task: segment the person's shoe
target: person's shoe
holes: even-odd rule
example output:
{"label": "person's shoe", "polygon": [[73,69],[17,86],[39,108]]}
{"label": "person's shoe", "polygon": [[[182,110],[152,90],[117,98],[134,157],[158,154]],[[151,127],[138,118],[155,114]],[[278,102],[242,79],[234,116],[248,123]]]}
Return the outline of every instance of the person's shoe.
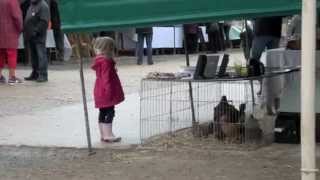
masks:
{"label": "person's shoe", "polygon": [[111,137],[109,138],[101,139],[102,142],[108,143],[112,143],[121,142],[122,138],[120,137]]}
{"label": "person's shoe", "polygon": [[20,79],[21,78],[13,77],[9,79],[8,82],[9,85],[20,84],[24,82]]}
{"label": "person's shoe", "polygon": [[148,62],[148,65],[153,65],[155,63],[152,62]]}
{"label": "person's shoe", "polygon": [[23,78],[27,81],[36,81],[38,79],[38,75],[34,74],[36,73],[30,73],[32,74],[28,77]]}
{"label": "person's shoe", "polygon": [[48,78],[42,77],[41,76],[35,81],[39,83],[47,82],[48,80]]}
{"label": "person's shoe", "polygon": [[6,82],[6,80],[4,76],[1,76],[0,79],[0,84],[5,84]]}

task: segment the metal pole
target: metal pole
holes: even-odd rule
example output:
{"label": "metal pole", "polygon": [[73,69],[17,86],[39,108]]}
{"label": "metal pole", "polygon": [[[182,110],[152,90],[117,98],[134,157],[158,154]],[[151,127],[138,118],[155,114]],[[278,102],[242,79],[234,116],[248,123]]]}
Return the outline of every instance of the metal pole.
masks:
{"label": "metal pole", "polygon": [[170,110],[170,117],[169,119],[170,123],[169,121],[170,129],[170,136],[174,135],[173,134],[173,126],[172,128],[173,124],[173,112],[172,107],[173,109],[172,103],[173,89],[173,84],[174,83],[170,82],[170,108],[169,106]]}
{"label": "metal pole", "polygon": [[246,41],[245,54],[247,63],[249,63],[250,52],[249,41],[249,31],[248,33],[249,28],[247,23],[247,19],[245,19],[245,32],[246,30],[245,37],[246,37],[245,40]]}
{"label": "metal pole", "polygon": [[316,83],[315,78],[316,62],[315,64],[316,56],[316,0],[302,0],[302,42],[301,73],[301,169],[301,174],[302,180],[316,180],[316,158],[315,154],[316,150],[315,137],[315,84]]}
{"label": "metal pole", "polygon": [[173,26],[174,36],[174,49],[173,54],[176,55],[176,31],[175,26]]}
{"label": "metal pole", "polygon": [[83,104],[85,119],[85,124],[87,140],[88,147],[89,153],[89,155],[93,155],[94,153],[92,148],[91,137],[90,129],[89,118],[87,104],[86,94],[85,85],[83,69],[83,59],[80,46],[81,46],[80,34],[77,35],[77,40],[78,44],[77,46],[80,59],[80,74],[81,86],[82,92]]}
{"label": "metal pole", "polygon": [[[192,119],[192,126],[195,130],[196,120],[195,115],[194,100],[193,95],[192,82],[190,81],[188,82],[189,90],[189,95],[191,107]],[[184,34],[184,46],[186,58],[186,64],[189,68],[190,64],[189,54],[188,50],[186,40],[187,42],[186,34],[185,30],[183,30]],[[193,132],[194,134],[194,131]]]}
{"label": "metal pole", "polygon": [[184,47],[186,59],[186,64],[189,68],[190,64],[189,53],[188,51],[187,42],[186,33],[184,29],[183,28],[184,36]]}

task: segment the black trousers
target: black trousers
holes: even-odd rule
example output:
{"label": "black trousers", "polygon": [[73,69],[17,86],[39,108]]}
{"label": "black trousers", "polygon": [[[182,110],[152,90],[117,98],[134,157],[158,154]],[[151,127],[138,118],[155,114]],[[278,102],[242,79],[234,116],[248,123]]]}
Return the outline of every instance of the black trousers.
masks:
{"label": "black trousers", "polygon": [[214,53],[215,53],[220,49],[219,46],[220,41],[219,40],[219,33],[218,31],[216,32],[209,32],[208,35],[209,45],[208,50],[209,50]]}
{"label": "black trousers", "polygon": [[30,51],[33,74],[38,77],[48,78],[48,71],[47,73],[48,67],[48,62],[47,51],[45,45],[45,43],[36,42],[36,41],[31,40],[27,42],[29,43],[28,44]]}
{"label": "black trousers", "polygon": [[186,34],[186,40],[187,48],[190,54],[191,53],[195,53],[197,51],[198,47],[198,38],[199,40],[198,34]]}
{"label": "black trousers", "polygon": [[99,114],[99,123],[104,123],[108,124],[112,123],[115,115],[115,111],[114,108],[115,108],[113,105],[112,107],[104,108],[100,108],[99,111],[100,111]]}
{"label": "black trousers", "polygon": [[55,29],[53,29],[53,33],[56,46],[57,52],[57,57],[59,61],[63,61],[64,59],[64,35],[61,29],[59,28]]}

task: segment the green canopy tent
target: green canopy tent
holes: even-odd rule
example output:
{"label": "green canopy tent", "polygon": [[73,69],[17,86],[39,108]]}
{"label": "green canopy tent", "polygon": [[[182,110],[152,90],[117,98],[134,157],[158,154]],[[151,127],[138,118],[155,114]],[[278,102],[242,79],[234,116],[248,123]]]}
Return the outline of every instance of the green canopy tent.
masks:
{"label": "green canopy tent", "polygon": [[61,0],[61,10],[63,22],[63,29],[66,31],[95,31],[118,28],[144,26],[183,24],[190,22],[204,22],[214,20],[223,20],[230,19],[251,18],[261,16],[285,15],[299,12],[301,7],[301,0],[271,0],[267,1],[247,0],[168,0],[96,0],[92,1],[84,0]]}
{"label": "green canopy tent", "polygon": [[[316,12],[316,5],[320,0],[269,0],[267,1],[257,0],[167,0],[70,0],[60,0],[60,7],[62,18],[62,25],[65,32],[73,32],[96,31],[121,28],[180,24],[202,22],[209,22],[215,20],[248,19],[256,17],[286,15],[302,12],[303,18],[302,59],[308,59],[302,63],[302,94],[308,94],[308,97],[302,97],[302,179],[307,180],[315,180],[315,140],[314,133],[315,129],[314,96],[315,92],[314,88],[315,80],[315,34]],[[82,64],[81,62],[81,71],[82,87],[84,95],[84,107],[86,112],[86,101],[84,87]],[[88,128],[88,115],[86,114],[86,123]],[[89,134],[89,129],[87,128],[88,135]],[[89,135],[88,142],[90,141]]]}

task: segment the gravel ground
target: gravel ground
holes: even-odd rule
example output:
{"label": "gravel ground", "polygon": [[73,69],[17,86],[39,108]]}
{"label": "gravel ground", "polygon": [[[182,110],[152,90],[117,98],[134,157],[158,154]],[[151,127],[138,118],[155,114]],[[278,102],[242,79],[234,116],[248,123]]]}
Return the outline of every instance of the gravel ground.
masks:
{"label": "gravel ground", "polygon": [[[165,147],[161,148],[157,147],[138,147],[133,149],[123,150],[96,150],[96,155],[88,156],[87,150],[71,149],[64,149],[17,147],[0,147],[0,174],[1,180],[97,180],[101,179],[124,180],[130,180],[134,179],[145,180],[210,180],[273,180],[277,179],[286,180],[300,180],[300,167],[299,146],[295,145],[275,145],[252,151],[238,150],[218,150],[195,148],[184,146]],[[320,162],[319,156],[316,162]]]}

